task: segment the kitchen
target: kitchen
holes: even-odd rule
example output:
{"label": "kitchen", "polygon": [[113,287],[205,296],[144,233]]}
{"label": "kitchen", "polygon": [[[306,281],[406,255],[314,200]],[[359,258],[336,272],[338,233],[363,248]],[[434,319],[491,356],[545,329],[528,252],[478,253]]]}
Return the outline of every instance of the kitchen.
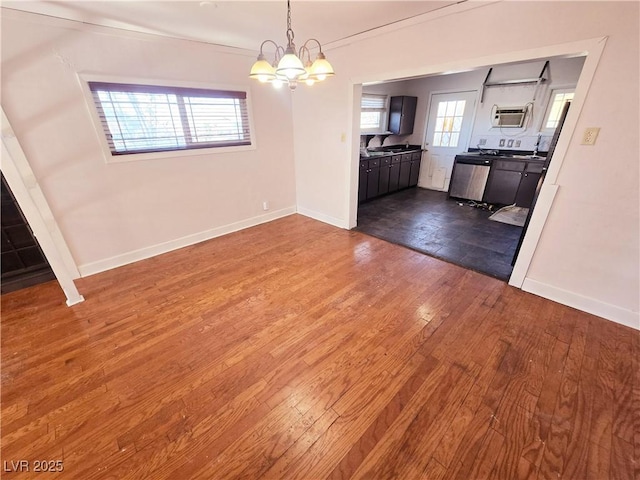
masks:
{"label": "kitchen", "polygon": [[556,57],[513,64],[495,65],[469,71],[415,78],[362,86],[358,230],[503,280],[508,280],[539,184],[550,162],[556,128],[562,122],[563,106],[571,99],[584,63],[584,57]]}

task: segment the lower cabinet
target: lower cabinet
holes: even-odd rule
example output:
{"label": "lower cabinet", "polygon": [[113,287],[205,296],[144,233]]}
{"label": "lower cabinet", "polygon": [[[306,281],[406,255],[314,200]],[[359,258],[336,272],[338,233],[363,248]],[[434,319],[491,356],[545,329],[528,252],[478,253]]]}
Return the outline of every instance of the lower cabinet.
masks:
{"label": "lower cabinet", "polygon": [[406,153],[401,156],[400,170],[399,177],[399,188],[403,189],[408,187],[410,182],[411,158],[412,153]]}
{"label": "lower cabinet", "polygon": [[401,155],[395,155],[391,157],[390,173],[389,180],[389,188],[388,193],[394,192],[399,189],[399,179],[400,169]]}
{"label": "lower cabinet", "polygon": [[516,206],[529,208],[533,202],[534,196],[543,171],[543,165],[528,163],[520,182],[515,201]]}
{"label": "lower cabinet", "polygon": [[544,164],[538,161],[532,162],[501,160],[495,160],[492,165],[483,197],[484,202],[493,204],[510,205],[514,204],[521,207],[529,208],[533,201],[537,187],[544,170]]}
{"label": "lower cabinet", "polygon": [[390,175],[391,161],[391,157],[387,156],[382,158],[380,162],[380,171],[378,187],[378,195],[382,195],[389,192]]}
{"label": "lower cabinet", "polygon": [[373,198],[378,196],[379,188],[380,160],[376,159],[377,160],[369,160],[369,166],[367,180],[367,199]]}
{"label": "lower cabinet", "polygon": [[525,167],[525,163],[496,160],[494,161],[488,178],[483,200],[488,203],[510,205],[514,204],[522,176],[523,171]]}
{"label": "lower cabinet", "polygon": [[402,154],[383,156],[372,159],[360,159],[358,201],[363,202],[381,195],[394,192],[408,187],[417,185],[421,160],[421,152],[412,152]]}
{"label": "lower cabinet", "polygon": [[379,159],[372,160],[360,160],[359,179],[358,201],[361,202],[378,196],[379,187],[380,165]]}
{"label": "lower cabinet", "polygon": [[417,186],[419,178],[420,167],[421,163],[421,159],[422,153],[420,152],[415,152],[411,154],[411,158],[410,163],[411,163],[410,170],[409,185],[410,187]]}
{"label": "lower cabinet", "polygon": [[368,170],[368,160],[360,160],[359,177],[358,201],[361,202],[365,201],[367,198],[367,192]]}

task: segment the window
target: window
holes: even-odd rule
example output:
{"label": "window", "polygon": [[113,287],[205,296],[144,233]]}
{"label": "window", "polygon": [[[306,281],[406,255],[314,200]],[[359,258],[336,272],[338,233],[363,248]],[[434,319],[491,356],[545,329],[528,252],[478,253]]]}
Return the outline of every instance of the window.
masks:
{"label": "window", "polygon": [[247,145],[251,144],[246,96],[246,92],[158,86],[93,82],[88,82],[112,156],[117,155]]}
{"label": "window", "polygon": [[436,147],[458,147],[459,137],[462,125],[463,117],[466,101],[460,100],[458,101],[449,101],[439,102],[438,107],[433,141],[432,145]]}
{"label": "window", "polygon": [[381,132],[385,129],[385,125],[387,108],[387,95],[367,94],[363,93],[361,101],[361,115],[360,126],[361,130],[368,130]]}
{"label": "window", "polygon": [[574,92],[572,88],[571,90],[554,90],[552,93],[548,109],[543,128],[547,130],[554,130],[557,126],[565,103],[572,100],[574,96]]}

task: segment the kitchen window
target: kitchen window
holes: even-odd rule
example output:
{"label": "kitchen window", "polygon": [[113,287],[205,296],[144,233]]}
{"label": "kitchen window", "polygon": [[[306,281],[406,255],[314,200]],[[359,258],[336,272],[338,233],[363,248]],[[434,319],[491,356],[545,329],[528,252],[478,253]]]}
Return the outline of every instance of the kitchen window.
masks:
{"label": "kitchen window", "polygon": [[572,89],[553,90],[552,92],[547,111],[543,125],[543,129],[548,131],[553,132],[557,126],[565,103],[572,100],[574,96],[574,90]]}
{"label": "kitchen window", "polygon": [[383,132],[386,128],[386,123],[388,99],[387,95],[371,94],[367,94],[363,93],[361,101],[361,111],[360,128],[362,131]]}
{"label": "kitchen window", "polygon": [[246,91],[239,91],[97,82],[87,82],[112,156],[121,155],[251,145]]}

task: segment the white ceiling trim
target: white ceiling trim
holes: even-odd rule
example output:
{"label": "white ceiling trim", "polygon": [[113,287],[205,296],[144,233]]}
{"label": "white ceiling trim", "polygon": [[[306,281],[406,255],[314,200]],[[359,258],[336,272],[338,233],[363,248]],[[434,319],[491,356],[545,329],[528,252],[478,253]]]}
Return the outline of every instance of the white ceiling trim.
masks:
{"label": "white ceiling trim", "polygon": [[[257,53],[258,48],[263,39],[270,38],[281,44],[286,41],[286,5],[283,0],[273,1],[227,1],[223,0],[206,2],[190,1],[105,1],[85,2],[74,0],[52,2],[40,0],[26,1],[5,0],[2,4],[2,12],[17,11],[28,12],[43,18],[67,20],[87,27],[110,28],[122,33],[131,32],[161,37],[186,40]],[[292,6],[292,26],[297,35],[297,43],[310,34],[328,48],[334,48],[366,38],[442,16],[452,8],[457,12],[460,4],[482,6],[493,1],[460,0],[368,1],[359,0],[333,1],[296,0]]]}
{"label": "white ceiling trim", "polygon": [[235,55],[250,57],[255,57],[257,54],[257,50],[223,45],[198,40],[175,37],[151,33],[145,33],[127,29],[123,29],[111,26],[105,26],[41,14],[2,7],[0,8],[2,17],[12,19],[30,22],[35,24],[61,27],[72,30],[94,33],[117,37],[124,37],[148,41],[152,36],[154,41],[170,43],[177,41],[205,44],[210,46],[219,52]]}

